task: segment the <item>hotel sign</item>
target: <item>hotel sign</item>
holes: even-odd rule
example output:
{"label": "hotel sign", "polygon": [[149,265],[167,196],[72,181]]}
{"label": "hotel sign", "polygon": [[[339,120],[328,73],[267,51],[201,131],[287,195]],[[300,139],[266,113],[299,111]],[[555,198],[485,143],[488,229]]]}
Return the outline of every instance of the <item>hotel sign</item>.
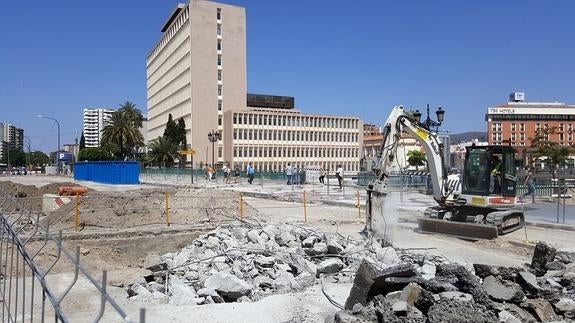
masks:
{"label": "hotel sign", "polygon": [[489,108],[489,114],[515,114],[515,109],[513,108]]}

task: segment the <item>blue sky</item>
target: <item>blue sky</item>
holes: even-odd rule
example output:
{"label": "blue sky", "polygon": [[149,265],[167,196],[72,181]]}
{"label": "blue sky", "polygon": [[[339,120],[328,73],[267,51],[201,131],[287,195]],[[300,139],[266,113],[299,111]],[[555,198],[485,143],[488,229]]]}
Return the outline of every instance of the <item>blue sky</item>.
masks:
{"label": "blue sky", "polygon": [[[505,102],[509,93],[524,90],[528,101],[558,101],[575,105],[575,1],[567,0],[545,1],[523,0],[446,1],[310,0],[231,0],[222,2],[246,7],[248,92],[294,96],[297,108],[305,113],[356,116],[369,123],[382,124],[395,104],[422,109],[429,103],[433,113],[439,105],[447,111],[443,129],[455,133],[485,130],[484,115],[488,106]],[[2,3],[0,15],[0,122],[12,123],[22,128],[31,139],[33,150],[54,151],[57,141],[55,122],[34,117],[41,114],[57,118],[61,123],[62,143],[72,143],[82,128],[82,110],[87,107],[118,107],[121,102],[132,101],[146,114],[145,58],[148,52],[159,38],[161,25],[178,1],[158,0],[122,0],[78,1],[60,0],[56,1],[11,1]]]}

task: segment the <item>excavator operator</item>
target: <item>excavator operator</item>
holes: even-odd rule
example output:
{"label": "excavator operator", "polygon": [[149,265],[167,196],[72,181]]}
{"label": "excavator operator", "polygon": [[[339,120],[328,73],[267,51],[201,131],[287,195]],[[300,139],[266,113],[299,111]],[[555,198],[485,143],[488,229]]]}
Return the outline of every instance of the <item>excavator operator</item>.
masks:
{"label": "excavator operator", "polygon": [[492,168],[491,171],[491,175],[490,192],[493,194],[500,194],[501,192],[501,163],[500,159],[497,155],[493,155],[495,156],[492,156],[491,164]]}

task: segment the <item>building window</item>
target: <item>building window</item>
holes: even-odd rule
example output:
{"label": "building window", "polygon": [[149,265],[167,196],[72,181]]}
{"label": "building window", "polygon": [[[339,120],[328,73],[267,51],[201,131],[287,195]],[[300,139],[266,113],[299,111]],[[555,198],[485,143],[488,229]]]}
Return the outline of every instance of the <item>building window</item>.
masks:
{"label": "building window", "polygon": [[217,58],[217,64],[218,66],[222,66],[222,55],[218,55]]}
{"label": "building window", "polygon": [[[222,111],[223,109],[223,104],[221,99],[219,99],[218,102],[218,111]],[[235,114],[234,116],[234,124],[235,122]]]}
{"label": "building window", "polygon": [[222,124],[222,117],[220,114],[218,117],[218,126],[221,126]]}
{"label": "building window", "polygon": [[218,96],[221,96],[222,94],[222,86],[220,85],[218,85]]}
{"label": "building window", "polygon": [[217,27],[217,35],[221,35],[222,34],[221,25],[222,24],[218,24]]}
{"label": "building window", "polygon": [[517,124],[513,123],[511,125],[511,131],[514,132],[516,131],[516,125]]}
{"label": "building window", "polygon": [[217,15],[217,20],[221,20],[221,8],[217,8],[217,13],[216,17]]}
{"label": "building window", "polygon": [[525,125],[526,124],[522,123],[520,125],[520,131],[523,131],[521,132],[525,131]]}
{"label": "building window", "polygon": [[222,42],[219,38],[217,41],[217,50],[220,51],[222,50]]}
{"label": "building window", "polygon": [[222,71],[220,70],[218,70],[218,81],[222,81]]}

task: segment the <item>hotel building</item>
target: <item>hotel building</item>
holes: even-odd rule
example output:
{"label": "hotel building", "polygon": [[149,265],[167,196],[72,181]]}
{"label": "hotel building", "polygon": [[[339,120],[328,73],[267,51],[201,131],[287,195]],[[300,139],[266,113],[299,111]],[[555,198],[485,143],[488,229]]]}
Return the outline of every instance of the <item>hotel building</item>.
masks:
{"label": "hotel building", "polygon": [[100,147],[100,143],[102,138],[102,131],[111,115],[115,111],[110,109],[83,109],[83,130],[85,142],[85,147]]}

